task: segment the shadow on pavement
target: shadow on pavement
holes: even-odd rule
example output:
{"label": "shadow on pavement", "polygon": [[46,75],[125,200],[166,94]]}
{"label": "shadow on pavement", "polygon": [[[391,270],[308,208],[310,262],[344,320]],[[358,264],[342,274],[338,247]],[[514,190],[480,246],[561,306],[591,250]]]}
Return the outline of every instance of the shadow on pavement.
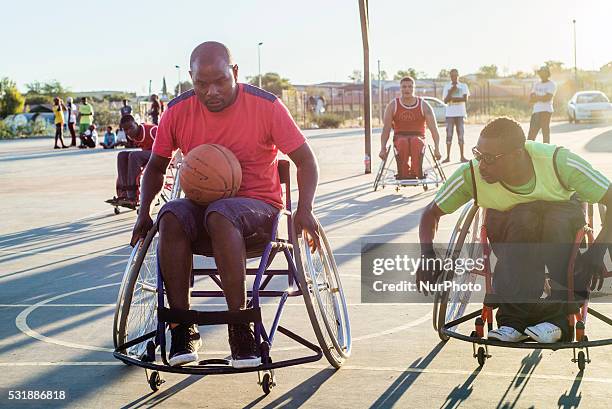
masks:
{"label": "shadow on pavement", "polygon": [[463,384],[457,386],[450,392],[441,408],[442,409],[454,409],[459,407],[461,403],[465,401],[469,398],[473,391],[473,387],[472,385],[482,369],[481,367],[477,367],[473,372],[464,382]]}
{"label": "shadow on pavement", "polygon": [[559,409],[574,409],[578,408],[582,399],[582,394],[578,393],[582,380],[583,375],[583,371],[579,371],[569,391],[559,397],[557,404]]}
{"label": "shadow on pavement", "polygon": [[[541,350],[534,350],[531,354],[525,356],[521,362],[521,366],[512,380],[496,407],[498,409],[512,409],[516,407],[519,399],[536,367],[538,366],[542,359]],[[516,394],[515,399],[511,400],[508,398],[510,394]]]}
{"label": "shadow on pavement", "polygon": [[612,129],[602,133],[593,138],[585,145],[585,149],[590,152],[612,152]]}
{"label": "shadow on pavement", "polygon": [[[393,407],[403,395],[413,384],[421,374],[421,372],[405,371],[386,390],[381,395],[371,406],[371,408],[386,408]],[[425,369],[445,346],[445,342],[439,342],[429,353],[426,357],[417,359],[410,365],[408,369]]]}
{"label": "shadow on pavement", "polygon": [[554,134],[567,133],[584,130],[608,126],[609,124],[601,122],[595,122],[575,124],[566,122],[558,123],[550,126],[551,131],[551,135]]}

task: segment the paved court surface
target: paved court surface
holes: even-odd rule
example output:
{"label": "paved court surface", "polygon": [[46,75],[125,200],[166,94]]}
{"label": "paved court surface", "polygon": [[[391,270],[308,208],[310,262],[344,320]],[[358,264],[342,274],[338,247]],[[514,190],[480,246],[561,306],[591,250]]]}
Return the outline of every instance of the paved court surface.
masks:
{"label": "paved court surface", "polygon": [[[471,355],[471,345],[454,340],[442,345],[431,327],[430,305],[360,304],[360,251],[362,243],[372,241],[417,242],[417,224],[421,211],[436,191],[423,192],[420,188],[405,188],[399,194],[390,189],[372,192],[373,175],[363,175],[363,132],[354,130],[306,132],[321,164],[321,180],[315,209],[333,245],[347,295],[354,339],[353,355],[342,370],[334,371],[322,360],[313,364],[277,370],[277,387],[265,398],[256,383],[256,374],[199,377],[166,374],[166,382],[158,393],[151,393],[142,369],[125,366],[112,357],[111,321],[119,284],[130,249],[127,244],[136,213],[128,212],[115,216],[111,207],[102,202],[113,195],[116,152],[99,150],[53,151],[50,139],[0,142],[0,215],[0,407],[68,407],[91,408],[138,407],[266,407],[358,408],[365,407],[439,408],[577,408],[609,408],[612,397],[612,347],[591,350],[592,362],[582,376],[570,361],[571,351],[543,352],[491,349],[493,356],[480,371]],[[612,127],[603,125],[555,124],[551,140],[577,151],[612,177]],[[282,320],[287,327],[314,340],[301,300],[291,300]],[[206,329],[202,352],[208,357],[228,354],[225,328]],[[66,399],[51,402],[7,400],[9,391],[47,390],[64,391]],[[280,335],[275,356],[283,359],[303,352]],[[612,330],[592,319],[589,330],[592,337],[612,337]],[[474,146],[480,126],[467,126],[466,146]],[[452,215],[443,219],[440,235],[441,242],[454,224]],[[373,152],[378,152],[378,137],[374,137]],[[447,166],[447,174],[456,167],[456,163]],[[272,306],[266,306],[263,313],[272,312]],[[612,314],[612,306],[601,309]]]}

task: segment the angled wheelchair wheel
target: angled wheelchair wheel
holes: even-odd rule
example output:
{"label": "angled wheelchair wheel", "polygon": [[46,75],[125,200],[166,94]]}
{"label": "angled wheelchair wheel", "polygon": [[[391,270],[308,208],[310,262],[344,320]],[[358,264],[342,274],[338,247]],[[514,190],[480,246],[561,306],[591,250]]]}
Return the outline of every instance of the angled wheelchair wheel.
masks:
{"label": "angled wheelchair wheel", "polygon": [[350,357],[351,349],[351,333],[347,306],[339,275],[330,245],[320,224],[319,227],[322,248],[312,251],[302,232],[293,231],[294,254],[297,268],[298,282],[302,291],[307,311],[316,336],[326,358],[333,367],[340,368],[346,358]]}
{"label": "angled wheelchair wheel", "polygon": [[[143,335],[155,330],[157,326],[157,262],[156,253],[158,237],[156,224],[145,237],[134,249],[128,263],[119,292],[114,319],[114,342],[115,348]],[[147,342],[145,341],[120,352],[134,358],[141,359],[147,355]]]}
{"label": "angled wheelchair wheel", "polygon": [[387,149],[387,153],[386,157],[381,163],[377,172],[373,187],[374,191],[376,191],[381,181],[385,175],[385,167],[389,158],[389,154],[392,146],[388,146]]}
{"label": "angled wheelchair wheel", "polygon": [[[479,235],[481,223],[481,213],[478,207],[471,203],[464,208],[449,242],[445,257],[455,259],[460,257],[466,259],[475,259],[482,256],[482,248]],[[446,341],[449,337],[442,332],[445,324],[463,316],[471,298],[471,291],[456,291],[452,289],[438,293],[434,302],[434,320],[438,321],[434,325],[442,341]],[[478,275],[467,272],[460,274],[456,274],[452,271],[445,271],[438,281],[452,281],[459,285],[474,283]]]}

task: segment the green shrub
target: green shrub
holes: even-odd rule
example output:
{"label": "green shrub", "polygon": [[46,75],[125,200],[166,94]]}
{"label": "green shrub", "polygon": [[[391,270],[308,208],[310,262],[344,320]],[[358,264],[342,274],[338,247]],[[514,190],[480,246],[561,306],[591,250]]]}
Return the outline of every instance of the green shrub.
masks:
{"label": "green shrub", "polygon": [[314,117],[314,121],[319,128],[338,128],[343,122],[342,117],[336,114],[328,113],[327,113]]}

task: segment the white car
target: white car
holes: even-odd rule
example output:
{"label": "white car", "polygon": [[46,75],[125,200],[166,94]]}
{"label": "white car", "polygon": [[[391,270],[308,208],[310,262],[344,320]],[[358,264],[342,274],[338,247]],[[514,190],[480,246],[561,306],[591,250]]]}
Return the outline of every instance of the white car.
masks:
{"label": "white car", "polygon": [[569,122],[573,122],[578,123],[582,120],[608,120],[612,119],[612,104],[604,93],[599,91],[582,91],[575,94],[568,103],[567,111]]}
{"label": "white car", "polygon": [[442,101],[438,99],[433,97],[426,96],[422,98],[432,107],[432,108],[436,117],[436,121],[439,123],[445,123],[446,104]]}

